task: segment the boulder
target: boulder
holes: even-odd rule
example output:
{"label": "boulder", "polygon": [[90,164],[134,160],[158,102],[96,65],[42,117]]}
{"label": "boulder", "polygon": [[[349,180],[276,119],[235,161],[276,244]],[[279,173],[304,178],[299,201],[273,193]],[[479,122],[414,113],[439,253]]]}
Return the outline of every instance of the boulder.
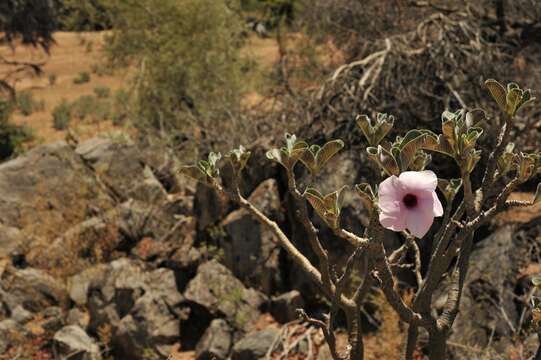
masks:
{"label": "boulder", "polygon": [[23,338],[28,334],[25,329],[13,319],[6,319],[0,321],[0,354],[4,354],[10,347],[17,345],[16,340]]}
{"label": "boulder", "polygon": [[[147,270],[142,263],[124,258],[113,262],[107,265],[103,281],[93,281],[101,278],[103,271],[100,267],[96,272],[96,277],[86,278],[87,285],[82,285],[81,289],[86,289],[88,309],[90,318],[89,329],[94,332],[104,325],[110,326],[112,330],[112,341],[114,349],[117,355],[132,359],[142,359],[151,353],[157,354],[178,340],[180,336],[180,321],[178,313],[183,297],[178,291],[174,271],[163,268]],[[71,292],[73,298],[79,298],[79,294],[86,293],[82,290]]]}
{"label": "boulder", "polygon": [[92,170],[87,167],[80,157],[72,149],[68,144],[62,141],[32,149],[24,155],[0,165],[0,223],[18,229],[25,234],[34,236],[42,239],[46,242],[59,236],[66,229],[84,220],[91,209],[108,209],[112,207],[114,202],[106,189],[102,186]]}
{"label": "boulder", "polygon": [[[220,246],[224,251],[224,258],[225,264],[233,273],[239,279],[249,286],[259,289],[268,295],[281,290],[281,276],[279,264],[280,247],[275,243],[274,234],[260,223],[245,209],[239,209],[229,214],[221,223],[226,235],[220,239]],[[248,200],[269,217],[278,221],[282,219],[280,198],[276,181],[271,178],[262,183],[253,191]]]}
{"label": "boulder", "polygon": [[267,327],[266,329],[252,333],[247,335],[234,345],[231,358],[233,360],[255,360],[263,358],[274,342],[279,333],[277,329],[273,327]]}
{"label": "boulder", "polygon": [[20,253],[23,246],[25,242],[25,237],[21,231],[17,228],[0,224],[0,259],[9,257],[16,253]]}
{"label": "boulder", "polygon": [[304,301],[299,291],[293,290],[284,294],[271,298],[270,309],[271,314],[278,322],[283,323],[289,322],[298,319],[296,310],[304,307]]}
{"label": "boulder", "polygon": [[197,274],[188,284],[184,296],[187,300],[197,304],[205,308],[214,316],[224,316],[235,328],[245,330],[251,329],[260,315],[259,309],[265,301],[264,295],[255,290],[251,289],[245,287],[240,280],[236,279],[228,269],[216,261],[212,260],[203,264],[198,267]]}
{"label": "boulder", "polygon": [[[509,339],[512,335],[512,330],[507,323],[516,324],[519,316],[514,299],[513,289],[518,269],[518,264],[515,257],[521,251],[513,239],[514,228],[508,225],[498,229],[487,238],[481,241],[471,254],[470,267],[466,278],[461,302],[460,311],[455,321],[450,341],[473,347],[485,347],[493,339]],[[501,315],[505,311],[505,317]],[[439,303],[444,303],[442,299]]]}
{"label": "boulder", "polygon": [[61,358],[81,360],[97,360],[101,359],[99,347],[91,337],[82,329],[78,326],[74,325],[68,325],[57,331],[53,337],[55,353],[59,355]]}
{"label": "boulder", "polygon": [[135,199],[149,203],[156,203],[165,200],[167,194],[162,185],[154,175],[150,167],[145,164],[142,160],[139,148],[135,144],[130,141],[121,142],[106,138],[94,138],[80,144],[76,149],[77,154],[79,154],[85,162],[91,166],[103,183],[115,193],[119,200]]}
{"label": "boulder", "polygon": [[7,306],[12,306],[15,304],[20,304],[26,309],[33,312],[37,312],[44,309],[49,306],[67,306],[68,300],[68,294],[64,285],[60,282],[42,270],[31,268],[20,269],[10,268],[4,274],[2,278],[2,289],[8,294],[5,298]]}
{"label": "boulder", "polygon": [[201,360],[210,360],[214,359],[219,360],[223,360],[227,359],[233,342],[232,335],[232,330],[225,320],[221,319],[215,319],[210,324],[197,345],[195,351],[196,359]]}

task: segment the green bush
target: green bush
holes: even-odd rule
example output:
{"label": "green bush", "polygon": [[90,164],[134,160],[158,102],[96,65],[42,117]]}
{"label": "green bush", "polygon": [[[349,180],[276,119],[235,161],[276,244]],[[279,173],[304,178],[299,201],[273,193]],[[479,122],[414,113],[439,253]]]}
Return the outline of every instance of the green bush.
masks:
{"label": "green bush", "polygon": [[95,121],[103,121],[109,119],[111,116],[111,105],[109,101],[97,101],[95,105],[95,107],[92,116]]}
{"label": "green bush", "polygon": [[66,99],[62,99],[62,101],[54,108],[52,113],[53,115],[53,125],[55,129],[59,130],[63,130],[68,127],[71,120],[71,108],[69,104]]}
{"label": "green bush", "polygon": [[110,95],[110,88],[105,86],[98,86],[94,88],[94,92],[97,97],[100,98],[108,98]]}
{"label": "green bush", "polygon": [[114,29],[106,42],[106,50],[112,64],[122,66],[131,65],[140,70],[133,79],[137,87],[133,113],[137,115],[136,124],[147,129],[160,129],[162,133],[174,133],[190,124],[187,118],[194,115],[199,119],[206,119],[215,123],[238,109],[241,94],[241,68],[243,64],[240,53],[242,27],[239,15],[228,7],[225,0],[141,0],[136,7],[123,0],[113,0],[108,4]]}
{"label": "green bush", "polygon": [[48,77],[49,84],[50,86],[54,86],[56,84],[57,76],[56,74],[52,73],[53,74],[49,74]]}
{"label": "green bush", "polygon": [[19,153],[23,150],[23,143],[33,139],[34,135],[30,128],[23,126],[18,126],[10,123],[10,119],[16,104],[6,99],[0,98],[0,160],[4,160],[10,158],[10,157]]}
{"label": "green bush", "polygon": [[21,113],[25,116],[28,116],[32,114],[36,109],[36,104],[34,100],[33,95],[29,92],[20,92],[22,93],[18,93],[16,99],[17,103],[17,107]]}
{"label": "green bush", "polygon": [[73,83],[75,84],[79,84],[88,83],[90,80],[90,74],[87,72],[81,72],[73,79]]}
{"label": "green bush", "polygon": [[98,102],[96,97],[91,95],[83,95],[77,99],[72,103],[70,107],[72,115],[81,120],[84,120],[86,117],[95,112],[96,106]]}

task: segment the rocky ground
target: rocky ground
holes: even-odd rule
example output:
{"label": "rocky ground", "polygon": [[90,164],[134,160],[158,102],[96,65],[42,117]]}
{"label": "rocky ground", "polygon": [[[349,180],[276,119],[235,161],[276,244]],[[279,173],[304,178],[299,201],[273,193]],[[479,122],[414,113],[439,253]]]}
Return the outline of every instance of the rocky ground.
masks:
{"label": "rocky ground", "polygon": [[[326,306],[304,277],[273,242],[272,235],[245,212],[218,198],[211,192],[177,176],[175,170],[182,161],[160,145],[141,147],[122,137],[92,139],[79,144],[62,142],[35,148],[23,156],[0,165],[0,359],[164,359],[171,355],[179,359],[218,359],[249,360],[266,357],[281,359],[290,358],[329,359],[330,355],[318,330],[296,320],[295,308],[306,307],[315,315]],[[537,209],[515,221],[486,230],[478,242],[463,304],[452,340],[457,357],[476,358],[477,348],[500,354],[530,353],[536,344],[527,331],[529,312],[528,301],[532,294],[528,278],[541,270],[538,265],[541,241],[541,218]],[[244,188],[256,206],[283,225],[302,248],[301,237],[293,219],[284,215],[289,203],[276,168],[270,166],[259,172],[249,171]],[[368,358],[395,358],[389,353],[382,353],[391,341],[388,326],[378,329],[373,325],[367,337]],[[345,154],[341,169],[329,169],[333,175],[323,186],[333,187],[337,183],[352,183],[355,163]],[[352,197],[347,202],[344,221],[352,230],[363,224],[363,211]],[[366,320],[391,319],[400,332],[398,320],[372,308]],[[341,252],[329,236],[334,259],[340,262]],[[443,304],[446,299],[437,299],[436,303]]]}

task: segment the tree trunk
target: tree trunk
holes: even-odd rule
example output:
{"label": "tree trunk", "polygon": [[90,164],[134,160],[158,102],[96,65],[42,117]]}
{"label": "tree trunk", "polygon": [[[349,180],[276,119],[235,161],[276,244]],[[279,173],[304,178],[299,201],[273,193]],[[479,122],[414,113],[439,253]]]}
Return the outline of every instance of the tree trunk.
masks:
{"label": "tree trunk", "polygon": [[346,315],[348,326],[349,339],[349,343],[351,346],[350,360],[364,360],[364,347],[362,335],[361,320],[361,312],[358,306],[357,308],[356,306],[355,311],[347,311]]}
{"label": "tree trunk", "polygon": [[404,350],[404,359],[407,360],[413,360],[413,357],[415,352],[417,341],[418,331],[418,327],[410,324],[408,328],[408,333]]}
{"label": "tree trunk", "polygon": [[428,356],[430,360],[443,360],[447,359],[447,348],[446,343],[447,337],[445,332],[441,332],[437,331],[439,332],[434,332],[429,334],[429,338],[428,349],[429,353]]}

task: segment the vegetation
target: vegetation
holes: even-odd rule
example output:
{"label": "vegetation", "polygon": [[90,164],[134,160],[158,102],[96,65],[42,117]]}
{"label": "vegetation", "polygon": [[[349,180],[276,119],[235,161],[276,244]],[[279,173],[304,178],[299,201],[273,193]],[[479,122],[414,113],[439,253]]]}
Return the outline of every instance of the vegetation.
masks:
{"label": "vegetation", "polygon": [[53,125],[55,129],[59,130],[63,130],[68,127],[71,120],[71,109],[69,104],[65,98],[53,109],[52,115],[53,113]]}
{"label": "vegetation", "polygon": [[105,86],[97,86],[99,87],[95,87],[94,90],[95,95],[99,98],[108,98],[110,95],[110,88]]}
{"label": "vegetation", "polygon": [[81,72],[73,79],[73,83],[76,84],[81,84],[88,83],[90,80],[90,74],[87,72]]}
{"label": "vegetation", "polygon": [[[517,112],[535,99],[530,90],[524,90],[514,83],[504,86],[492,79],[484,82],[504,120],[499,123],[489,122],[482,110],[443,112],[440,133],[415,129],[390,141],[386,139],[395,124],[394,117],[379,113],[375,121],[364,115],[356,116],[356,123],[367,144],[366,154],[384,181],[377,183],[360,183],[354,187],[370,218],[364,229],[357,234],[342,227],[340,221],[345,186],[327,194],[318,191],[321,171],[344,146],[342,140],[331,140],[322,145],[308,143],[286,133],[285,146],[267,151],[267,158],[280,165],[285,172],[290,195],[294,202],[291,217],[296,216],[306,235],[305,239],[316,255],[317,262],[311,261],[277,223],[265,215],[249,200],[244,197],[239,186],[251,153],[242,146],[225,154],[223,165],[221,153],[210,152],[208,159],[181,168],[183,174],[213,189],[221,195],[237,203],[274,234],[277,242],[331,303],[330,309],[322,321],[300,310],[303,320],[321,328],[334,359],[364,359],[361,310],[374,285],[380,288],[390,306],[408,328],[403,354],[405,359],[412,360],[416,355],[419,333],[422,328],[428,335],[428,357],[432,360],[447,359],[447,341],[459,310],[472,250],[475,232],[497,214],[514,207],[526,207],[541,202],[541,182],[530,201],[513,201],[508,198],[516,188],[541,173],[541,153],[538,148],[532,153],[518,152],[510,144],[510,130],[517,118]],[[310,217],[309,204],[327,229],[352,248],[342,271],[337,271],[343,264],[333,263],[324,244],[333,242],[323,238],[329,233],[317,228]],[[472,184],[472,173],[480,163],[479,141],[486,129],[495,126],[497,131],[488,134],[496,137],[478,187]],[[447,179],[427,169],[432,160],[432,154],[438,154],[460,169],[460,177]],[[411,270],[414,280],[412,301],[406,303],[396,281],[396,269],[402,266]],[[336,315],[341,310],[347,319],[349,345],[345,354],[338,354],[335,335]],[[402,238],[402,246],[393,251],[385,250],[386,228]],[[446,304],[438,311],[433,301],[438,290],[446,294]],[[420,243],[427,241],[433,244],[427,257],[421,258]],[[303,165],[306,177],[295,171],[295,165]],[[354,273],[363,280],[356,284],[351,283]],[[434,226],[434,217],[443,217],[442,222]],[[442,278],[447,278],[447,286],[441,287]],[[411,264],[405,262],[409,255],[413,259]],[[541,276],[535,282],[541,287]],[[440,199],[444,199],[445,211]],[[541,333],[539,322],[537,332]]]}
{"label": "vegetation", "polygon": [[136,123],[140,128],[148,128],[158,130],[161,135],[170,136],[191,123],[195,117],[200,121],[216,125],[227,120],[237,111],[241,92],[240,76],[243,63],[239,52],[241,27],[238,16],[227,5],[225,0],[162,0],[126,1],[115,0],[108,5],[113,25],[113,32],[108,40],[106,48],[112,63],[123,66],[130,64],[139,69],[134,80],[135,87]]}

